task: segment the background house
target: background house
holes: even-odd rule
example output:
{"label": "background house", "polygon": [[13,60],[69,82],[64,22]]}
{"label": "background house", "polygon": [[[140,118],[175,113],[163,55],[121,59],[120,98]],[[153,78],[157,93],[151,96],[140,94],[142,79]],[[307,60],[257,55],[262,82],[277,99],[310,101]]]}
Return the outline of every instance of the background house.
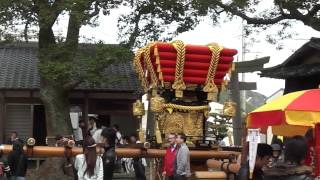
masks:
{"label": "background house", "polygon": [[[0,47],[0,144],[8,139],[11,131],[17,131],[20,137],[35,137],[40,145],[45,142],[46,133],[45,110],[39,97],[40,80],[37,65],[38,61],[37,56],[37,43],[17,43],[13,44],[1,44]],[[121,128],[124,134],[128,134],[135,133],[138,126],[138,121],[134,120],[132,114],[131,105],[137,97],[135,92],[141,88],[133,68],[131,61],[125,63],[112,65],[105,70],[105,74],[118,74],[120,77],[118,81],[111,83],[103,83],[98,86],[92,87],[86,84],[81,84],[71,92],[68,97],[72,106],[79,108],[84,116],[91,114],[98,114],[104,125],[107,126],[117,123]]]}
{"label": "background house", "polygon": [[310,41],[305,44],[297,50],[286,60],[283,63],[273,67],[262,69],[260,77],[267,77],[279,79],[285,79],[285,85],[284,94],[296,91],[317,88],[319,87],[320,81],[320,38],[311,38]]}

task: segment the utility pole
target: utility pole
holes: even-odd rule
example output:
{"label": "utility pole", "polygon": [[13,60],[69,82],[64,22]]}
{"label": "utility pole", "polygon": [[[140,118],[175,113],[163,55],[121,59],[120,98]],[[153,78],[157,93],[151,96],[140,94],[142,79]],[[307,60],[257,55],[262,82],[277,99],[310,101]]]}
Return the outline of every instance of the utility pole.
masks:
{"label": "utility pole", "polygon": [[[245,60],[246,49],[245,34],[245,29],[244,20],[242,20],[242,36],[241,34],[242,38],[242,53],[241,62],[244,62]],[[241,108],[244,113],[246,112],[246,92],[247,91],[243,90],[241,92],[240,100],[241,104]],[[240,76],[242,76],[241,81],[244,82],[245,82],[245,73],[241,73],[243,74]],[[240,113],[242,117],[242,113],[240,111]]]}

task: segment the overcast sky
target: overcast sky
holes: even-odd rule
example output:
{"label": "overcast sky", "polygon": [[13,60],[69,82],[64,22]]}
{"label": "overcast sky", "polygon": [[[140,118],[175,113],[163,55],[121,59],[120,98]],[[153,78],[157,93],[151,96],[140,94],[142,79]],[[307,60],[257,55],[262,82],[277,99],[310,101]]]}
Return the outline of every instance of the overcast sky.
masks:
{"label": "overcast sky", "polygon": [[[242,26],[241,19],[237,18],[230,22],[224,23],[214,27],[210,24],[210,20],[206,20],[202,22],[193,30],[179,35],[175,39],[183,40],[186,43],[204,45],[211,42],[215,42],[229,48],[234,48],[238,50],[238,57],[234,58],[241,60],[242,41],[241,40]],[[311,29],[311,28],[305,26],[301,23],[296,23],[292,28],[297,32],[301,33],[293,39],[283,41],[284,45],[283,50],[277,50],[275,46],[268,43],[264,40],[264,33],[255,38],[261,42],[259,42],[247,47],[247,50],[251,53],[246,53],[245,60],[251,60],[257,57],[271,56],[270,62],[264,67],[270,67],[281,63],[295,51],[305,43],[312,37],[320,37],[320,33]],[[124,10],[113,10],[110,16],[101,16],[99,19],[100,25],[97,27],[83,27],[80,32],[82,36],[89,38],[93,37],[97,40],[102,40],[106,43],[118,43],[117,39],[118,35],[117,22],[118,15],[124,12]],[[257,91],[267,96],[284,87],[284,82],[285,81],[267,78],[261,78],[255,73],[245,74],[245,80],[250,82],[251,80],[257,82],[258,87]],[[61,18],[55,27],[55,31],[64,34],[67,26],[67,19]],[[248,44],[250,40],[246,39]]]}

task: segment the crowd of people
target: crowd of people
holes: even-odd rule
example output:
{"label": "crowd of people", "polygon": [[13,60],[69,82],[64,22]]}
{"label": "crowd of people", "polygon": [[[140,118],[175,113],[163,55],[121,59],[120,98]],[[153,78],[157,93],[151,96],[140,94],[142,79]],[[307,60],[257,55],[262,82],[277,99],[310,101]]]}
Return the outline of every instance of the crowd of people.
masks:
{"label": "crowd of people", "polygon": [[[133,144],[138,143],[136,136],[131,134],[130,138],[122,137],[119,126],[115,124],[112,128],[103,127],[97,119],[91,119],[89,122],[89,129],[87,135],[84,139],[83,145],[84,153],[76,156],[74,165],[78,180],[111,180],[115,171],[119,170],[123,172],[130,172],[134,171],[136,179],[141,180],[146,180],[145,170],[146,162],[143,163],[144,158],[125,158],[121,159],[116,156],[115,152],[115,148],[117,145],[128,144]],[[98,152],[101,152],[101,156],[96,152],[97,148],[99,149]],[[81,141],[76,144],[81,144]],[[128,166],[129,163],[132,166]]]}
{"label": "crowd of people", "polygon": [[[146,159],[138,157],[132,158],[117,158],[115,151],[115,147],[118,145],[134,144],[139,143],[135,135],[127,136],[122,136],[118,125],[115,125],[111,128],[106,128],[95,122],[94,126],[91,125],[87,132],[82,131],[81,134],[86,134],[83,139],[77,139],[77,145],[82,146],[83,148],[83,154],[77,155],[74,159],[70,161],[73,167],[75,179],[82,180],[109,180],[113,179],[113,175],[117,168],[127,173],[134,173],[137,180],[146,180],[145,167],[147,166]],[[190,163],[189,150],[186,144],[186,136],[182,133],[180,134],[168,134],[168,140],[169,146],[163,159],[163,177],[168,177],[168,179],[173,179],[182,180],[190,176]],[[2,155],[0,152],[0,177],[5,175],[10,180],[24,180],[26,175],[28,164],[28,159],[23,151],[24,141],[18,138],[17,132],[12,132],[11,138],[6,142],[13,145],[13,151],[8,156],[6,161],[2,159]],[[58,135],[56,139],[58,147],[60,142],[67,138]],[[80,127],[82,126],[82,122],[80,121]]]}
{"label": "crowd of people", "polygon": [[[145,169],[147,165],[146,160],[140,157],[132,158],[117,158],[115,151],[116,146],[139,143],[135,135],[127,136],[122,136],[119,126],[115,125],[111,128],[102,127],[99,123],[95,123],[85,134],[83,140],[80,139],[77,144],[83,146],[83,154],[79,154],[73,159],[72,163],[75,179],[82,180],[111,180],[115,171],[120,168],[124,172],[129,173],[134,172],[136,180],[146,180]],[[253,180],[270,180],[274,179],[285,180],[312,180],[312,170],[311,166],[313,162],[312,145],[313,138],[312,131],[308,131],[305,137],[301,136],[296,136],[286,139],[284,143],[278,139],[275,138],[272,145],[264,144],[258,144],[257,153],[253,175]],[[188,147],[186,144],[186,135],[182,133],[176,134],[168,134],[167,137],[168,146],[162,162],[162,178],[172,180],[184,180],[191,176],[190,163],[190,155]],[[13,145],[13,150],[6,159],[2,158],[2,154],[0,151],[0,178],[5,176],[10,180],[24,180],[26,175],[28,164],[28,157],[23,153],[24,141],[19,138],[17,132],[12,132],[11,136],[7,143]],[[235,176],[237,180],[249,179],[249,163],[246,161]]]}
{"label": "crowd of people", "polygon": [[[284,144],[278,141],[271,145],[265,144],[258,144],[257,155],[252,179],[257,180],[309,180],[313,179],[312,176],[312,167],[311,169],[312,161],[307,160],[312,156],[308,153],[309,151],[307,138],[302,136],[294,136],[286,139]],[[245,164],[241,164],[241,168],[237,174],[237,180],[245,180],[249,179],[249,169],[247,161]]]}
{"label": "crowd of people", "polygon": [[[122,136],[119,126],[114,124],[112,128],[103,128],[99,122],[100,121],[90,121],[89,135],[83,142],[84,154],[76,155],[74,166],[79,180],[100,179],[108,180],[113,178],[113,173],[120,164],[120,169],[127,173],[134,172],[136,180],[146,180],[145,168],[147,166],[146,159],[138,157],[132,158],[121,158],[116,157],[115,150],[115,145],[123,145],[140,143],[135,135],[127,136]],[[191,175],[190,166],[190,159],[189,150],[186,144],[186,135],[182,133],[177,134],[168,134],[168,140],[169,146],[166,152],[166,154],[163,160],[163,177],[167,177],[168,179],[183,180]],[[102,148],[102,156],[100,159],[94,150],[98,147]]]}

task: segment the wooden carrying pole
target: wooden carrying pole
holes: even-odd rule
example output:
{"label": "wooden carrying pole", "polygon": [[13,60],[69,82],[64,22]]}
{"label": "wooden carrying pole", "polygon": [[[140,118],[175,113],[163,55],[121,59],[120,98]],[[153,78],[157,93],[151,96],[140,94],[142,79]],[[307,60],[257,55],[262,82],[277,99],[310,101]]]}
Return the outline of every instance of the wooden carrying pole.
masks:
{"label": "wooden carrying pole", "polygon": [[229,172],[236,173],[238,172],[240,168],[240,164],[227,162],[218,161],[218,160],[209,159],[208,161],[207,159],[207,167],[210,168],[218,169],[225,172]]}
{"label": "wooden carrying pole", "polygon": [[[116,152],[117,156],[122,157],[140,157],[159,158],[163,157],[165,154],[165,150],[155,149],[150,149],[128,148],[116,148]],[[39,157],[64,157],[66,147],[59,147],[39,146],[35,146],[33,147],[25,147],[25,152],[28,156]],[[190,157],[193,159],[201,159],[218,158],[225,159],[235,155],[238,156],[239,154],[238,152],[226,151],[209,151],[191,150],[190,153]],[[4,154],[9,154],[12,150],[12,145],[1,145],[0,148]],[[70,149],[72,155],[74,156],[82,153],[82,148],[74,147]]]}
{"label": "wooden carrying pole", "polygon": [[226,173],[222,171],[211,172],[205,171],[197,171],[195,172],[195,176],[197,179],[206,180],[225,180],[227,177]]}

